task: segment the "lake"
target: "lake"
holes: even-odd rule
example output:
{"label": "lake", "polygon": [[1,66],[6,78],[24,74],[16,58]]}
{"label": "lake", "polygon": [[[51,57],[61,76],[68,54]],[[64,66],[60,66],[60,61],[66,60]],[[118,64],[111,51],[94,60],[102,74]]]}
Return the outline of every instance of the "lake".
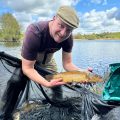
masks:
{"label": "lake", "polygon": [[[105,73],[107,69],[109,65],[109,64],[114,63],[119,63],[120,61],[120,40],[82,40],[78,41],[74,41],[74,45],[72,54],[72,58],[74,63],[75,64],[80,67],[85,69],[89,66],[93,68],[94,72],[95,72],[101,75],[104,75],[104,71]],[[19,43],[0,43],[0,51],[5,51],[5,52],[17,57],[21,58],[20,54],[21,50],[21,44]],[[61,57],[61,50],[55,53],[55,58],[58,65],[58,72],[63,71]]]}

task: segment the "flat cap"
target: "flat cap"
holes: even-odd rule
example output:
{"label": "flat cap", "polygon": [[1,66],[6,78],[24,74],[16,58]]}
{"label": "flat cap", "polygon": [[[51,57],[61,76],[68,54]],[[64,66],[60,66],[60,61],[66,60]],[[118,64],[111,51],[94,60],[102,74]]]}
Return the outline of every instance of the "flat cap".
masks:
{"label": "flat cap", "polygon": [[79,19],[76,13],[76,12],[72,7],[68,6],[62,6],[58,9],[57,14],[61,19],[62,21],[68,25],[73,28],[77,28],[79,25]]}

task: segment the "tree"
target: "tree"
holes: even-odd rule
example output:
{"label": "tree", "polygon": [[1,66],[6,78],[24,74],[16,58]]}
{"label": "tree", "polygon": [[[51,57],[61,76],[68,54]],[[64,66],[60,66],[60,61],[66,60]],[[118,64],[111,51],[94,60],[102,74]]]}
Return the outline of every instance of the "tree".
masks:
{"label": "tree", "polygon": [[16,41],[20,39],[20,25],[19,24],[13,15],[9,13],[6,13],[2,15],[1,18],[1,28],[3,39],[6,41]]}

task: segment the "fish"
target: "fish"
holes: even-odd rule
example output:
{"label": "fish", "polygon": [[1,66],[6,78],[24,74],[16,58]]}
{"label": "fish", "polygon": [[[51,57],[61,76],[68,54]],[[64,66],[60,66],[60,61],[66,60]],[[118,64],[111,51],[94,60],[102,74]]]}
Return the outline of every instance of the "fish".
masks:
{"label": "fish", "polygon": [[63,82],[70,83],[75,82],[80,83],[84,83],[84,82],[88,83],[103,82],[103,80],[101,76],[96,74],[92,72],[78,71],[69,71],[67,72],[62,72],[55,74],[50,74],[45,76],[45,77],[49,82],[51,79],[55,79],[62,78]]}

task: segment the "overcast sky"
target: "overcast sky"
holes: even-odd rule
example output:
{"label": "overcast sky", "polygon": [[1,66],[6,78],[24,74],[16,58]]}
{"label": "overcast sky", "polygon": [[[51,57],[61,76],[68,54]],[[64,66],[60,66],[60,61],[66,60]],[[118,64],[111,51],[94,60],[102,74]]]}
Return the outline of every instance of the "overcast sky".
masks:
{"label": "overcast sky", "polygon": [[90,33],[112,32],[120,31],[120,1],[118,0],[0,0],[0,15],[4,13],[9,12],[13,14],[14,16],[19,22],[23,27],[23,30],[27,29],[26,28],[30,23],[42,20],[51,20],[59,6],[64,5],[69,5],[75,8],[78,14],[80,21],[79,29],[78,27],[74,32],[75,33],[79,32],[79,33],[83,34]]}

